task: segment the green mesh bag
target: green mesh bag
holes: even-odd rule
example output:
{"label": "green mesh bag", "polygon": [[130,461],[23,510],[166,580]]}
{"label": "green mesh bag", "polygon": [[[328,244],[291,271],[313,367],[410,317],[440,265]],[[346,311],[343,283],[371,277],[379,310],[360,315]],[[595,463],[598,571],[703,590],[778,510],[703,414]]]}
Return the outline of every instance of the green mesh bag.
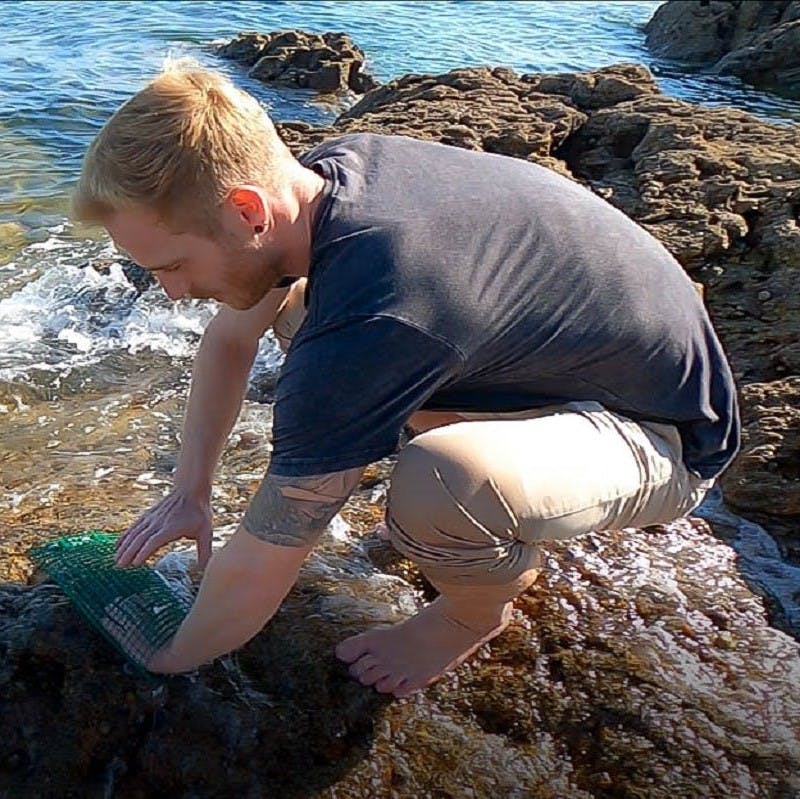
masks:
{"label": "green mesh bag", "polygon": [[149,674],[144,666],[152,655],[171,639],[191,606],[191,598],[177,590],[157,571],[147,566],[120,568],[114,564],[115,545],[118,535],[99,532],[88,533],[63,537],[30,550],[28,555],[38,567],[57,583],[85,618],[110,641],[115,648],[141,673]]}

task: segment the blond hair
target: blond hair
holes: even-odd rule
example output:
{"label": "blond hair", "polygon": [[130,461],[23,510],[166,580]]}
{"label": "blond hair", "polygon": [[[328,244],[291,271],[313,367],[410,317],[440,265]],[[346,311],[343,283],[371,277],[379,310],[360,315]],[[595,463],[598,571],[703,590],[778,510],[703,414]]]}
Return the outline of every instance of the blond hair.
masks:
{"label": "blond hair", "polygon": [[290,156],[265,111],[252,96],[234,86],[226,77],[183,61],[168,63],[163,72],[116,111],[90,145],[83,162],[79,182],[72,198],[72,216],[84,222],[101,223],[118,211],[132,208],[154,210],[163,222],[176,230],[216,231],[219,205],[235,185],[254,183],[268,189],[273,187],[282,162]]}

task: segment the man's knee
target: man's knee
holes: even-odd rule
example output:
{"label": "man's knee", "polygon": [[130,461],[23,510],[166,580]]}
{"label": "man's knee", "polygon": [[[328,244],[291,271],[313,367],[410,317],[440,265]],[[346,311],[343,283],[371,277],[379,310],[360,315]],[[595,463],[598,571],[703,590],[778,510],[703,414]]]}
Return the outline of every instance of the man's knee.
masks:
{"label": "man's knee", "polygon": [[492,475],[490,465],[479,453],[472,452],[458,434],[456,426],[422,434],[401,451],[389,489],[387,521],[393,545],[403,554],[415,561],[430,579],[446,583],[465,582],[485,585],[507,583],[538,564],[537,548],[520,541],[518,520],[499,483]]}

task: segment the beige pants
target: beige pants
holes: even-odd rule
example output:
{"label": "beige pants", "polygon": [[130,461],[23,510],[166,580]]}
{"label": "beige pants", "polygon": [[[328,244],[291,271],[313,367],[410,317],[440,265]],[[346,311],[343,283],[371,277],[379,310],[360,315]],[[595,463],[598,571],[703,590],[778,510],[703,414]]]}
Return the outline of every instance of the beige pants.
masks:
{"label": "beige pants", "polygon": [[402,553],[415,561],[434,584],[506,585],[539,565],[538,542],[568,538],[591,530],[614,529],[667,522],[687,513],[699,504],[713,483],[696,477],[683,466],[681,441],[675,427],[652,423],[635,423],[593,402],[579,402],[511,415],[471,414],[467,420],[427,431],[412,440],[401,452],[392,476],[387,516],[392,544]]}
{"label": "beige pants", "polygon": [[[636,423],[593,402],[577,402],[511,414],[460,414],[461,421],[430,429],[414,438],[400,453],[389,490],[387,520],[393,546],[414,561],[435,584],[508,585],[539,564],[539,542],[567,538],[592,530],[613,529],[667,522],[687,513],[699,504],[714,481],[704,481],[689,472],[683,464],[681,441],[675,427],[653,423]],[[295,284],[273,326],[282,347],[286,349],[303,320],[302,285]],[[436,414],[426,414],[428,425],[435,425]],[[452,421],[452,415],[441,416],[442,421]]]}

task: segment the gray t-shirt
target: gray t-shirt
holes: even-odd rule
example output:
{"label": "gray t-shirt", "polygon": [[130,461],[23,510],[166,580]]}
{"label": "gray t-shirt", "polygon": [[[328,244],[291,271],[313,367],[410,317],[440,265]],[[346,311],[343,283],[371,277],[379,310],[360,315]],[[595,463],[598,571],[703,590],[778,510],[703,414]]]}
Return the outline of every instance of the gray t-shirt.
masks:
{"label": "gray t-shirt", "polygon": [[738,424],[734,384],[729,367],[698,294],[683,270],[662,245],[623,214],[585,188],[545,168],[521,160],[393,136],[354,134],[323,143],[302,156],[301,163],[325,176],[327,189],[314,222],[312,260],[306,299],[308,315],[290,347],[276,390],[272,472],[290,477],[323,474],[366,464],[393,452],[404,424],[418,408],[457,411],[513,411],[572,401],[593,400],[630,418],[675,424],[683,437],[685,464],[704,479],[718,475],[738,448]]}

